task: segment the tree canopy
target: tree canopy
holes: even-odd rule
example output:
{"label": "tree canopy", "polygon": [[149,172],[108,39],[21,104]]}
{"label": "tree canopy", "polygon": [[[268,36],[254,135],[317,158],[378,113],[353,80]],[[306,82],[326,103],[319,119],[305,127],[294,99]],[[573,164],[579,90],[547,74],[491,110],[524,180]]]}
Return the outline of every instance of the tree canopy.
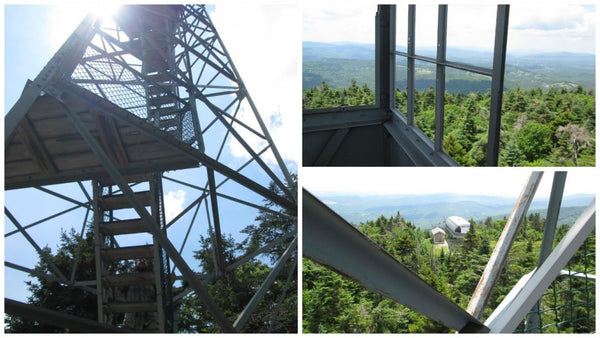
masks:
{"label": "tree canopy", "polygon": [[[595,166],[595,90],[584,90],[580,85],[577,89],[570,90],[552,87],[545,91],[535,88],[527,90],[513,89],[504,92],[503,99],[499,162],[499,166]],[[443,146],[445,151],[462,166],[484,166],[486,162],[487,134],[490,103],[490,91],[486,93],[474,92],[467,94],[445,92],[444,98],[444,135]],[[324,81],[320,87],[303,90],[303,109],[327,108],[332,107],[375,104],[375,93],[365,86],[360,86],[353,80],[347,89],[332,89]],[[431,86],[428,90],[415,91],[414,101],[415,113],[415,124],[433,140],[435,127],[435,90]],[[396,89],[396,108],[405,115],[406,112],[407,92]]]}

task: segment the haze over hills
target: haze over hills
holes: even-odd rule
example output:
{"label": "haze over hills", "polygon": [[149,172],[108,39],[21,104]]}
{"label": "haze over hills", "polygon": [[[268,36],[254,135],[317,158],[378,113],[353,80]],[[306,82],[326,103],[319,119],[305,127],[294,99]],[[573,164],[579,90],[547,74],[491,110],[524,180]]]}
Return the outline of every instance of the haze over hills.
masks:
{"label": "haze over hills", "polygon": [[[333,210],[349,222],[356,224],[370,220],[374,220],[383,215],[387,217],[394,216],[398,211],[404,219],[412,222],[422,229],[429,229],[434,225],[438,225],[448,216],[456,215],[468,219],[472,218],[477,221],[490,217],[497,219],[510,215],[517,198],[498,197],[478,195],[466,195],[446,193],[433,195],[389,195],[381,196],[319,195],[318,197]],[[564,196],[559,217],[559,224],[572,224],[581,211],[591,202],[594,196],[590,194]],[[530,212],[538,212],[545,218],[548,198],[536,198],[529,208]]]}
{"label": "haze over hills", "polygon": [[[544,89],[552,86],[561,88],[574,89],[580,84],[586,89],[595,88],[595,55],[561,52],[547,53],[515,51],[507,53],[505,84],[506,89],[520,88],[525,89],[540,87]],[[358,85],[366,85],[373,90],[374,84],[374,45],[348,42],[328,43],[303,41],[303,90],[319,86],[324,79],[331,88],[347,88],[352,78],[357,80]],[[474,91],[487,92],[490,88],[490,78],[480,75],[447,68],[446,77],[446,90],[453,93],[458,92],[466,93]],[[473,50],[448,47],[446,56],[449,60],[491,68],[493,55],[491,51]],[[419,91],[435,85],[435,65],[417,61],[415,85]],[[397,57],[396,87],[406,88],[406,57]],[[423,47],[416,50],[416,54],[435,57],[435,47]],[[406,50],[406,47],[400,46],[396,50]]]}

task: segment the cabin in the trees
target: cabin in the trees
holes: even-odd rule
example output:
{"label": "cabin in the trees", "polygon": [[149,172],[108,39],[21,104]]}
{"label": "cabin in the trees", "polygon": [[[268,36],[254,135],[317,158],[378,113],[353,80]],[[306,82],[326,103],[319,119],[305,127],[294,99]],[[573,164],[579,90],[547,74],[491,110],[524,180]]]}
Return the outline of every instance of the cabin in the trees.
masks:
{"label": "cabin in the trees", "polygon": [[438,227],[435,227],[435,228],[431,230],[433,237],[433,244],[444,244],[445,242],[445,238],[446,232],[442,229]]}
{"label": "cabin in the trees", "polygon": [[463,218],[459,216],[451,216],[446,218],[445,223],[447,228],[454,236],[458,237],[462,237],[466,235],[470,228],[470,223]]}

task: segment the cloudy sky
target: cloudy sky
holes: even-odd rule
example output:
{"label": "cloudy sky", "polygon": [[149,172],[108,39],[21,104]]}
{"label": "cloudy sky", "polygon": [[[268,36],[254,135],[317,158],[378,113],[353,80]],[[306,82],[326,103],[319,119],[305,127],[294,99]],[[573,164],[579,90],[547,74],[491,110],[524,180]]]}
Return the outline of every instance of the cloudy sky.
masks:
{"label": "cloudy sky", "polygon": [[[468,195],[481,195],[511,197],[517,197],[522,189],[533,169],[529,168],[397,168],[389,167],[375,168],[369,167],[365,168],[359,167],[337,168],[304,168],[302,174],[303,187],[317,196],[322,196],[338,194],[357,195],[429,194],[450,193],[458,193]],[[598,191],[598,181],[596,168],[570,168],[567,175],[564,194],[569,195],[582,193],[595,195]],[[547,170],[544,174],[535,196],[548,197],[551,189],[553,170]]]}
{"label": "cloudy sky", "polygon": [[[530,2],[524,4],[512,4],[510,8],[508,51],[526,50],[547,51],[566,51],[586,53],[595,53],[596,14],[594,5],[568,4],[556,1]],[[376,3],[372,1],[364,2],[344,2],[329,1],[325,2],[311,2],[303,6],[303,40],[324,42],[347,41],[374,43],[374,20],[376,9]],[[496,5],[489,2],[479,2],[451,1],[448,10],[448,46],[491,49],[493,45]],[[417,49],[421,46],[435,46],[437,26],[437,6],[435,2],[425,1],[418,4],[416,8],[416,37]],[[407,5],[400,3],[397,7],[397,45],[406,45],[406,29]]]}

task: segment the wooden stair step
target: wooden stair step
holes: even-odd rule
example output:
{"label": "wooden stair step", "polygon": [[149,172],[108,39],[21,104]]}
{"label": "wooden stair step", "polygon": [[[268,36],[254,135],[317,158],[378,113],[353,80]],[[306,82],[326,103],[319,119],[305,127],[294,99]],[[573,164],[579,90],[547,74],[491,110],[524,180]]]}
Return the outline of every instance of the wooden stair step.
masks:
{"label": "wooden stair step", "polygon": [[150,312],[157,312],[157,302],[132,302],[130,303],[109,303],[106,305],[108,312],[119,313],[127,313]]}
{"label": "wooden stair step", "polygon": [[[122,193],[118,195],[104,196],[102,198],[102,203],[105,210],[114,210],[128,208],[132,208],[132,206],[128,200]],[[144,191],[142,192],[135,192],[135,197],[145,206],[150,206],[151,195],[149,191]]]}
{"label": "wooden stair step", "polygon": [[152,258],[153,256],[153,245],[142,245],[140,246],[135,246],[116,248],[107,249],[103,249],[101,254],[103,259],[106,261],[114,261],[131,259]]}
{"label": "wooden stair step", "polygon": [[123,286],[144,285],[155,285],[155,274],[152,272],[139,272],[137,273],[131,273],[108,275],[104,277],[105,283],[109,286],[115,286],[119,287]]}
{"label": "wooden stair step", "polygon": [[128,219],[130,220],[125,220],[113,222],[100,223],[100,231],[105,235],[117,235],[139,233],[147,233],[149,232],[146,226],[141,219]]}

